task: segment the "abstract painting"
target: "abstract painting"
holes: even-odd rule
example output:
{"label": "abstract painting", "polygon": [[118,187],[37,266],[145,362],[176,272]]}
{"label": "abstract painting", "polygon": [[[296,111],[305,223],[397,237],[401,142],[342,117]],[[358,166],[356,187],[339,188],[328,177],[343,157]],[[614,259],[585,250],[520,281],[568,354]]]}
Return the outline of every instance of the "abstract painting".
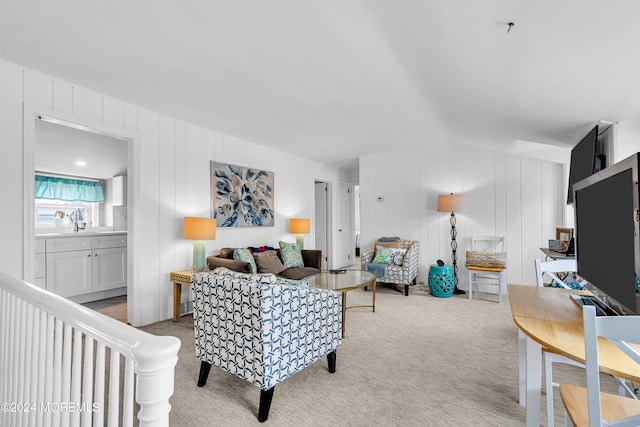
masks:
{"label": "abstract painting", "polygon": [[218,227],[241,227],[274,226],[274,173],[262,170],[211,161],[211,189],[212,217],[216,219]]}

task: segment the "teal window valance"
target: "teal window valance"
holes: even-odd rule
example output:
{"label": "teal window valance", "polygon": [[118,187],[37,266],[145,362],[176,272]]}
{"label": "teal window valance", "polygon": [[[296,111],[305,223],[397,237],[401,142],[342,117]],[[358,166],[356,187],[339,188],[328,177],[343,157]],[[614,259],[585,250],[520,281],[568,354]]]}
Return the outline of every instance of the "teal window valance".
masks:
{"label": "teal window valance", "polygon": [[81,201],[94,203],[99,202],[104,202],[104,194],[101,182],[47,176],[39,175],[35,175],[35,199],[46,199],[70,201]]}

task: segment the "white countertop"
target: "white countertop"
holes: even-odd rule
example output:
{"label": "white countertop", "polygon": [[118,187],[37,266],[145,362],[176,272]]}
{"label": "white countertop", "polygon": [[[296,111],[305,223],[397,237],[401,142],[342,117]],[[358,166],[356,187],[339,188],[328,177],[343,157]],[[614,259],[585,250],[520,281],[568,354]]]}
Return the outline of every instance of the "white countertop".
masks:
{"label": "white countertop", "polygon": [[35,238],[49,238],[72,237],[89,237],[93,236],[114,235],[118,235],[127,234],[126,230],[115,231],[113,230],[81,230],[77,232],[62,232],[40,233],[35,233]]}

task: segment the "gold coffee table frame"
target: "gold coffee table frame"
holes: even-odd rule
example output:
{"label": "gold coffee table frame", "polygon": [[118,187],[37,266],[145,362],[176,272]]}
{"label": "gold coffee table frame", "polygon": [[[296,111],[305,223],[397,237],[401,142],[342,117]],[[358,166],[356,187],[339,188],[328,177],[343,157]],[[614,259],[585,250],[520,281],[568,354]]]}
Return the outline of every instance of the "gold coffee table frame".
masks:
{"label": "gold coffee table frame", "polygon": [[[346,270],[346,273],[336,273],[324,272],[308,277],[302,280],[308,281],[310,287],[336,291],[342,293],[342,337],[345,338],[346,318],[346,310],[350,308],[365,307],[371,307],[375,313],[376,276],[371,272],[363,270]],[[374,286],[373,287],[372,305],[366,305],[347,306],[347,292],[353,290],[360,288],[364,288],[370,285]]]}

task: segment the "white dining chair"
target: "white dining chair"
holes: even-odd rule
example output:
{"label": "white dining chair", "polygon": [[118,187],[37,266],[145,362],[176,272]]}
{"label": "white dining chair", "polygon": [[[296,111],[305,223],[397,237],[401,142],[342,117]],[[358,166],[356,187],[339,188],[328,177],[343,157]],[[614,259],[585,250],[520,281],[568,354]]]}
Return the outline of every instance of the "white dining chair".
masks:
{"label": "white dining chair", "polygon": [[[546,261],[535,259],[535,266],[537,286],[543,287],[545,283],[545,277],[549,277],[562,288],[568,289],[572,289],[567,279],[569,275],[573,276],[577,271],[577,264],[575,259]],[[554,426],[554,406],[553,402],[554,392],[553,388],[558,388],[559,384],[553,381],[553,363],[561,363],[575,366],[585,368],[585,365],[543,347],[543,357],[545,369],[545,381],[547,416],[547,425],[550,427]],[[619,395],[624,395],[626,390],[631,396],[635,396],[623,379],[617,378],[619,382],[619,387],[618,391]],[[575,279],[580,283],[580,278]]]}
{"label": "white dining chair", "polygon": [[566,413],[566,425],[597,427],[602,426],[640,426],[640,401],[624,396],[601,392],[600,387],[600,376],[598,358],[598,338],[603,337],[607,339],[640,365],[640,355],[634,346],[640,344],[640,316],[596,316],[595,306],[583,306],[583,317],[587,388],[566,384],[560,384],[560,393]]}

